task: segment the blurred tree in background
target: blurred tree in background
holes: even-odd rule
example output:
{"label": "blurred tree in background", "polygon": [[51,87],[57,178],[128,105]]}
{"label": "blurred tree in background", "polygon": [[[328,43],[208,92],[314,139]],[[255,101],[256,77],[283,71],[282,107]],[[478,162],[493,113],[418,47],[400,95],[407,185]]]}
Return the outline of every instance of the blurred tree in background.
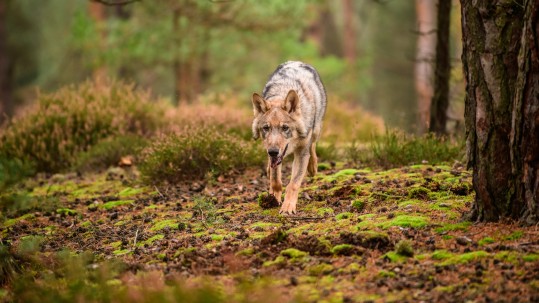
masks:
{"label": "blurred tree in background", "polygon": [[[198,1],[190,0],[135,1],[125,5],[103,5],[103,1],[81,0],[50,0],[37,4],[32,0],[5,0],[0,5],[0,40],[0,63],[1,111],[10,115],[13,108],[32,100],[36,87],[44,91],[50,91],[70,83],[77,83],[89,78],[118,78],[134,82],[137,86],[150,89],[157,95],[167,97],[172,103],[195,102],[202,96],[231,95],[245,100],[245,106],[249,107],[248,97],[252,92],[261,90],[269,75],[278,64],[288,60],[302,60],[316,66],[322,76],[330,98],[338,98],[363,107],[383,117],[388,125],[411,131],[418,129],[418,94],[414,85],[414,68],[418,55],[418,17],[414,1],[387,1],[259,0]],[[456,72],[457,82],[452,88],[462,84],[462,72]],[[458,32],[458,24],[452,21],[452,32]],[[461,94],[455,94],[453,99],[462,99]],[[432,81],[428,74],[423,81]],[[463,116],[458,109],[456,116]],[[424,59],[430,64],[432,59]]]}

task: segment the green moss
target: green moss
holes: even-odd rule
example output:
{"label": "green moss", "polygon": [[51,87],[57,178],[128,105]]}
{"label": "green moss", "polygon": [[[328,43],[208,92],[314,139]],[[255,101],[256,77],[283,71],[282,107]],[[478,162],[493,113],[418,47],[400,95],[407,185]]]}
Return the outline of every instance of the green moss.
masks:
{"label": "green moss", "polygon": [[345,179],[349,178],[359,172],[360,172],[360,170],[354,169],[345,169],[341,170],[332,175],[330,175],[324,178],[324,181],[329,182],[331,182]]}
{"label": "green moss", "polygon": [[392,226],[409,227],[416,228],[420,228],[424,227],[428,225],[428,218],[423,216],[403,215],[399,215],[392,219],[391,221],[379,223],[378,226],[385,228],[391,227]]}
{"label": "green moss", "polygon": [[331,208],[325,207],[324,208],[320,208],[317,210],[317,214],[321,216],[325,216],[327,214],[333,214],[334,212],[335,211]]}
{"label": "green moss", "polygon": [[522,259],[526,262],[534,262],[538,260],[539,260],[539,254],[533,253],[529,254],[527,254],[523,256],[522,255]]}
{"label": "green moss", "polygon": [[119,249],[121,250],[117,250],[113,251],[113,254],[117,256],[122,255],[128,254],[132,252],[131,251],[130,249]]}
{"label": "green moss", "polygon": [[116,241],[111,243],[108,245],[115,249],[119,248],[121,246],[122,242],[123,241]]}
{"label": "green moss", "polygon": [[535,290],[539,290],[539,280],[533,280],[528,283],[528,284],[531,288]]}
{"label": "green moss", "polygon": [[314,265],[308,268],[309,275],[314,276],[319,276],[326,275],[332,272],[335,269],[330,264],[322,263],[320,264]]}
{"label": "green moss", "polygon": [[169,219],[161,221],[160,221],[154,224],[150,229],[152,231],[159,231],[167,227],[171,228],[172,229],[178,229],[178,224],[175,220]]}
{"label": "green moss", "polygon": [[267,229],[272,227],[276,227],[280,225],[279,223],[263,222],[256,222],[249,227],[254,228],[261,227],[259,228]]}
{"label": "green moss", "polygon": [[267,267],[280,264],[286,263],[286,258],[282,256],[278,256],[274,259],[276,260],[268,261],[264,262],[263,265],[265,267]]}
{"label": "green moss", "polygon": [[450,231],[458,231],[456,230],[465,231],[469,228],[468,227],[473,223],[469,222],[461,222],[459,223],[453,223],[447,224],[441,227],[435,229],[436,232],[439,233]]}
{"label": "green moss", "polygon": [[154,242],[158,240],[160,240],[164,238],[164,235],[162,234],[157,234],[144,241],[137,243],[137,246],[151,245]]}
{"label": "green moss", "polygon": [[393,272],[384,270],[380,270],[378,273],[378,276],[384,278],[392,278],[396,277],[396,274]]}
{"label": "green moss", "polygon": [[447,292],[449,293],[454,291],[455,287],[455,285],[451,285],[447,286],[438,286],[434,288],[436,291],[441,292]]}
{"label": "green moss", "polygon": [[417,187],[409,190],[408,195],[409,198],[412,199],[423,199],[423,200],[427,199],[429,194],[431,191],[428,189],[424,187]]}
{"label": "green moss", "polygon": [[224,237],[223,235],[211,235],[211,239],[214,241],[222,241]]}
{"label": "green moss", "polygon": [[123,198],[126,197],[135,196],[139,194],[144,192],[146,190],[143,188],[133,188],[129,187],[124,189],[118,193],[118,196]]}
{"label": "green moss", "polygon": [[388,259],[392,262],[403,262],[407,260],[407,257],[401,255],[396,252],[392,251],[390,251],[382,256],[383,258],[387,258]]}
{"label": "green moss", "polygon": [[331,249],[331,253],[337,255],[349,255],[353,252],[354,248],[354,246],[349,244],[340,244],[335,246]]}
{"label": "green moss", "polygon": [[353,209],[359,212],[360,212],[364,209],[365,205],[365,203],[360,199],[356,199],[352,201],[351,206]]}
{"label": "green moss", "polygon": [[453,254],[445,250],[437,250],[432,253],[431,258],[435,260],[445,260],[450,258],[453,257]]}
{"label": "green moss", "polygon": [[56,210],[56,213],[59,214],[64,215],[68,215],[72,216],[77,214],[77,211],[67,208],[60,208]]}
{"label": "green moss", "polygon": [[478,241],[478,245],[483,246],[485,245],[494,243],[496,241],[492,238],[490,237],[486,237]]}
{"label": "green moss", "polygon": [[112,201],[105,203],[102,205],[100,207],[108,210],[122,205],[131,204],[135,201],[133,200],[120,200],[116,201]]}
{"label": "green moss", "polygon": [[487,252],[483,251],[473,251],[475,252],[471,252],[458,255],[455,255],[445,260],[444,262],[440,263],[440,266],[444,266],[456,264],[463,264],[472,261],[488,257],[489,255]]}
{"label": "green moss", "polygon": [[318,163],[318,171],[330,170],[329,169],[331,168],[330,164],[326,163]]}
{"label": "green moss", "polygon": [[186,248],[181,248],[177,250],[174,254],[174,257],[177,257],[181,255],[188,254],[192,253],[192,252],[196,251],[196,248],[194,247],[188,247]]}
{"label": "green moss", "polygon": [[287,248],[289,249],[282,250],[280,253],[281,256],[284,256],[293,259],[299,259],[308,256],[308,253],[294,248]]}
{"label": "green moss", "polygon": [[352,263],[351,263],[347,266],[345,268],[341,268],[337,271],[340,273],[345,273],[354,274],[360,271],[361,270],[361,266],[358,263],[354,262]]}
{"label": "green moss", "polygon": [[523,235],[524,235],[522,231],[516,231],[505,237],[505,240],[507,240],[511,241],[520,239]]}
{"label": "green moss", "polygon": [[422,202],[423,204],[425,203],[419,200],[413,199],[412,200],[408,200],[402,201],[398,203],[399,208],[403,208],[409,205],[421,205]]}
{"label": "green moss", "polygon": [[92,226],[92,222],[90,221],[85,221],[81,223],[80,226],[87,228],[91,227]]}
{"label": "green moss", "polygon": [[518,253],[510,251],[500,251],[494,255],[494,258],[499,260],[515,264],[518,263]]}
{"label": "green moss", "polygon": [[454,236],[448,235],[442,235],[442,239],[445,240],[449,240],[454,238]]}
{"label": "green moss", "polygon": [[254,252],[254,248],[250,247],[251,248],[248,248],[241,250],[236,253],[237,256],[251,256],[253,255],[255,251]]}
{"label": "green moss", "polygon": [[353,215],[352,213],[348,212],[345,212],[337,214],[335,218],[337,219],[335,220],[340,220],[347,219],[351,218]]}
{"label": "green moss", "polygon": [[4,227],[9,227],[13,225],[14,225],[20,221],[25,220],[33,219],[36,216],[33,214],[26,214],[17,218],[11,219],[6,220],[4,223]]}
{"label": "green moss", "polygon": [[397,254],[402,256],[411,257],[414,255],[414,250],[412,244],[412,242],[408,240],[400,240],[396,245],[395,250]]}

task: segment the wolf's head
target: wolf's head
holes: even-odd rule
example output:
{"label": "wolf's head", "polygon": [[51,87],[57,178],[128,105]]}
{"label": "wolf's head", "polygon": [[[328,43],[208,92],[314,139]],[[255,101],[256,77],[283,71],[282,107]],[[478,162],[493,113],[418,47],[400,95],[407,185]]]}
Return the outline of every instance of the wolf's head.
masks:
{"label": "wolf's head", "polygon": [[290,143],[294,144],[294,139],[305,138],[307,135],[305,126],[301,117],[300,101],[296,91],[290,90],[284,100],[273,100],[269,101],[265,100],[255,92],[252,97],[253,108],[255,117],[252,126],[254,140],[262,137],[264,145],[271,160],[271,165],[273,168],[281,163],[288,149]]}

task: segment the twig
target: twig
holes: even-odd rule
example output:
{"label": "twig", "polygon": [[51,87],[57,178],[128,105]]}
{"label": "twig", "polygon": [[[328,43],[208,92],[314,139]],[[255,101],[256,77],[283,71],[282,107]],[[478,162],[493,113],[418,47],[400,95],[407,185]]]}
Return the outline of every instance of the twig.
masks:
{"label": "twig", "polygon": [[136,249],[136,244],[138,236],[139,229],[137,228],[135,236],[133,245],[133,249]]}
{"label": "twig", "polygon": [[162,198],[165,198],[165,196],[161,193],[157,187],[157,186],[154,185],[154,187],[158,193]]}
{"label": "twig", "polygon": [[299,220],[320,220],[325,218],[323,217],[291,217],[288,219]]}
{"label": "twig", "polygon": [[115,1],[97,0],[90,0],[107,6],[121,6],[129,4],[140,1],[141,0],[133,0]]}

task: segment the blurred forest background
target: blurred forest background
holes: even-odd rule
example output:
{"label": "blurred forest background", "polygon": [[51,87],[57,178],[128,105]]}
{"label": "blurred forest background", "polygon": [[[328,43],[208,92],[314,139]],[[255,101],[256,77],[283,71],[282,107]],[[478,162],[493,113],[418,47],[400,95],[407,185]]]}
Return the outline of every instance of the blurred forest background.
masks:
{"label": "blurred forest background", "polygon": [[[106,5],[126,2],[118,0],[50,0],[46,1],[24,0],[6,0],[0,2],[0,58],[1,109],[3,119],[34,100],[37,90],[48,92],[69,84],[81,82],[87,79],[119,79],[131,82],[174,104],[189,103],[219,102],[223,98],[234,97],[249,110],[251,92],[260,92],[268,76],[279,63],[289,60],[301,60],[314,65],[322,76],[331,101],[335,104],[350,103],[382,118],[385,125],[415,133],[425,132],[433,83],[433,66],[436,41],[436,1],[426,0],[407,1],[397,0],[341,0],[337,1],[281,0],[192,0],[128,1],[123,5]],[[450,82],[449,131],[455,132],[463,118],[464,83],[460,63],[460,9],[458,1],[454,1],[451,12],[450,47],[452,69]]]}

